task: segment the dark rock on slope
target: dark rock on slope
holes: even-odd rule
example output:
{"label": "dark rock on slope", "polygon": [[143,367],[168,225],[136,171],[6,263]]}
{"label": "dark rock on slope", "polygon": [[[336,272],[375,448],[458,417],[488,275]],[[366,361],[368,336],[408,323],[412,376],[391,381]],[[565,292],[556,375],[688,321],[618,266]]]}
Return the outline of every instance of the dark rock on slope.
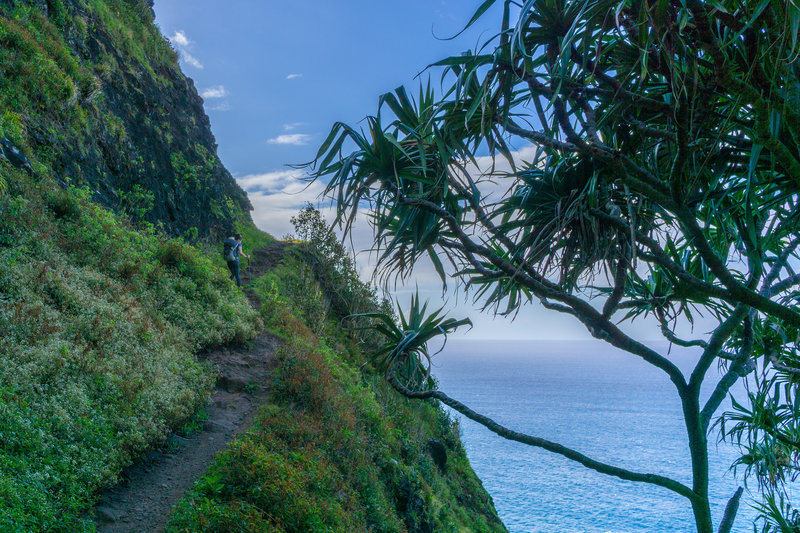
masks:
{"label": "dark rock on slope", "polygon": [[[146,0],[27,0],[15,1],[1,0],[0,15],[13,20],[15,11],[29,6],[39,11],[58,32],[46,45],[60,67],[63,54],[71,55],[62,64],[77,63],[76,72],[67,72],[74,80],[72,89],[67,88],[62,102],[48,102],[57,112],[61,107],[67,111],[32,116],[28,112],[19,113],[18,119],[27,133],[27,144],[48,166],[62,184],[87,185],[93,189],[95,199],[107,207],[122,211],[139,202],[130,212],[154,224],[161,223],[166,233],[179,235],[196,226],[199,236],[228,232],[236,218],[248,218],[251,207],[246,195],[221,163],[216,153],[217,146],[202,101],[192,81],[181,73],[176,54],[154,25],[152,9]],[[3,75],[14,76],[16,72],[5,72],[9,65],[0,65],[0,88]],[[55,43],[61,44],[64,50],[52,50]]]}
{"label": "dark rock on slope", "polygon": [[3,137],[0,141],[0,159],[7,161],[16,168],[23,169],[33,173],[32,165],[30,161],[21,150],[17,147],[9,140]]}

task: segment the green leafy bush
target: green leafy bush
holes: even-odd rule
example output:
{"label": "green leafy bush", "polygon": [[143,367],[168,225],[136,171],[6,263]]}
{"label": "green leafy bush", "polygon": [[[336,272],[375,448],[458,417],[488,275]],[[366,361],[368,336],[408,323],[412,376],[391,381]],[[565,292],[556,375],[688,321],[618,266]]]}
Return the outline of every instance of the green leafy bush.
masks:
{"label": "green leafy bush", "polygon": [[90,527],[79,518],[92,503],[97,490],[115,483],[120,470],[142,451],[164,440],[170,428],[181,425],[207,400],[215,378],[212,370],[193,355],[202,348],[251,338],[259,326],[259,318],[221,270],[195,248],[178,239],[167,239],[154,232],[135,231],[125,220],[89,201],[90,190],[72,188],[65,191],[16,173],[10,192],[0,198],[0,336],[0,531],[79,530]]}
{"label": "green leafy bush", "polygon": [[327,225],[318,210],[309,203],[299,214],[291,219],[298,238],[302,241],[304,250],[309,256],[306,262],[315,273],[316,278],[330,302],[333,311],[341,318],[351,315],[379,310],[391,310],[390,304],[379,299],[376,287],[361,280],[358,274],[355,261],[333,231]]}

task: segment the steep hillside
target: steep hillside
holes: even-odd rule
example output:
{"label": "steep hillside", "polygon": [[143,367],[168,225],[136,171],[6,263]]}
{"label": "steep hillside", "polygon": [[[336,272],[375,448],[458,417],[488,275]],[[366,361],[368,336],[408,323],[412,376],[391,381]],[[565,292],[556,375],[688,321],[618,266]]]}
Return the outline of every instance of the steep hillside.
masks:
{"label": "steep hillside", "polygon": [[168,532],[220,531],[305,533],[315,531],[348,532],[363,531],[410,533],[505,532],[490,498],[471,469],[460,440],[458,426],[437,402],[407,400],[391,388],[371,363],[370,354],[379,338],[363,328],[369,321],[354,315],[387,308],[377,299],[375,289],[360,281],[350,258],[313,209],[306,209],[296,221],[306,242],[281,246],[283,255],[256,252],[256,264],[266,260],[277,265],[252,286],[262,303],[260,311],[270,330],[285,339],[275,356],[276,366],[266,407],[261,409],[251,430],[217,457],[208,474],[200,480],[175,511]]}
{"label": "steep hillside", "polygon": [[159,444],[206,402],[216,379],[214,369],[198,360],[195,354],[203,348],[252,338],[260,323],[241,293],[235,289],[224,273],[198,250],[178,239],[169,239],[151,231],[134,229],[124,220],[87,199],[91,191],[73,188],[65,191],[7,170],[1,173],[11,182],[0,200],[0,458],[0,532],[81,531],[85,526],[80,517],[92,504],[98,491],[115,483],[122,469],[147,449]]}
{"label": "steep hillside", "polygon": [[[154,25],[147,0],[0,0],[0,532],[93,531],[93,507],[103,491],[117,484],[124,469],[184,428],[202,426],[196,419],[215,386],[218,370],[200,356],[214,346],[247,346],[267,326],[287,340],[264,387],[271,393],[252,430],[214,463],[177,510],[171,527],[181,531],[503,531],[489,498],[470,469],[454,424],[435,403],[411,403],[397,396],[368,364],[369,338],[341,328],[341,320],[359,305],[376,306],[375,291],[361,282],[339,249],[328,243],[326,252],[300,245],[274,271],[252,284],[264,304],[258,313],[229,280],[218,250],[204,247],[235,227],[253,248],[275,240],[251,224],[249,200],[220,163],[202,104],[190,80],[181,74],[173,51]],[[236,513],[235,508],[248,509],[247,521]]]}
{"label": "steep hillside", "polygon": [[160,225],[171,235],[182,235],[196,227],[199,237],[228,231],[237,219],[249,219],[250,202],[216,156],[216,144],[198,95],[191,80],[181,74],[175,53],[153,23],[153,13],[144,0],[1,0],[0,13],[0,133],[22,148],[34,162],[37,172],[51,176],[61,184],[88,185],[92,191],[92,199],[110,208]]}
{"label": "steep hillside", "polygon": [[118,0],[0,1],[0,531],[78,531],[92,528],[83,516],[100,490],[116,483],[122,468],[167,437],[205,403],[215,383],[214,368],[200,362],[195,354],[208,347],[252,339],[261,323],[240,292],[232,286],[215,255],[213,261],[200,250],[168,234],[196,238],[228,231],[234,224],[253,233],[247,198],[220,164],[201,104],[190,82],[180,73],[174,53],[152,23],[152,14],[144,3]]}

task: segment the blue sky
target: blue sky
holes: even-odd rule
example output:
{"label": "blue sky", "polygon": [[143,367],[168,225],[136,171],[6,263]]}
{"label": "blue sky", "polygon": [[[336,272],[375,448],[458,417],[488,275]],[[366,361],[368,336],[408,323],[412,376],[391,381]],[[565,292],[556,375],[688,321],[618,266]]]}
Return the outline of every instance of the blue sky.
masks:
{"label": "blue sky", "polygon": [[435,38],[454,35],[469,19],[481,1],[405,0],[401,2],[355,0],[337,1],[309,0],[302,2],[268,0],[233,0],[224,4],[207,0],[155,0],[156,22],[181,53],[183,70],[194,79],[200,94],[206,93],[206,108],[219,144],[219,155],[235,177],[278,170],[288,164],[309,161],[335,120],[354,123],[375,111],[379,95],[403,84],[415,84],[413,77],[429,63],[475,46],[482,31],[499,26],[492,18],[452,42]]}
{"label": "blue sky", "polygon": [[[379,96],[399,86],[417,87],[416,75],[434,61],[471,49],[494,33],[501,23],[499,9],[490,10],[478,23],[454,40],[443,40],[458,33],[470,19],[482,0],[429,0],[379,1],[356,0],[291,2],[284,0],[232,0],[224,6],[210,0],[155,0],[156,23],[181,56],[181,66],[203,96],[222,161],[248,193],[254,206],[253,218],[258,226],[279,238],[293,231],[289,219],[307,201],[317,204],[321,185],[307,187],[300,172],[287,166],[312,160],[335,120],[355,124],[368,115],[375,113]],[[454,293],[446,298],[453,317],[470,316],[475,324],[469,338],[544,339],[589,339],[585,329],[572,318],[541,309],[538,304],[525,307],[514,322],[482,314]],[[422,295],[433,300],[432,306],[442,301],[441,285],[431,268],[420,268],[409,286],[396,291],[405,297],[418,286]],[[370,242],[370,229],[364,224],[356,228],[354,242],[356,250],[366,249]],[[371,267],[367,257],[359,255],[363,277],[368,277]],[[438,82],[438,73],[432,70],[432,81]]]}

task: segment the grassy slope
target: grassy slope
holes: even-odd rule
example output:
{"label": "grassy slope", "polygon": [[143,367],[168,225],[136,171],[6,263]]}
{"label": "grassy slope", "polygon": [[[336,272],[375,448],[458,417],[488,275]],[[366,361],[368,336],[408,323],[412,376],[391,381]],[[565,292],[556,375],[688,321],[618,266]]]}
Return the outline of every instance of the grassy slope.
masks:
{"label": "grassy slope", "polygon": [[[269,404],[261,411],[252,430],[220,456],[209,472],[177,509],[170,526],[170,531],[284,531],[288,532],[327,531],[445,532],[450,531],[504,531],[489,497],[471,469],[459,439],[458,428],[434,402],[410,402],[388,388],[383,379],[368,366],[356,336],[343,331],[329,277],[344,278],[329,265],[312,273],[307,254],[289,254],[279,268],[255,282],[263,302],[262,313],[269,326],[287,340],[277,356],[278,364]],[[373,292],[345,273],[345,287],[338,283],[338,295],[347,302],[366,302],[368,307],[377,308]],[[431,446],[445,451],[447,458],[442,468],[432,460]]]}
{"label": "grassy slope", "polygon": [[[73,150],[75,162],[68,175],[73,184],[84,184],[79,167],[95,148],[91,137],[111,135],[120,146],[128,142],[123,122],[104,106],[101,82],[119,69],[168,83],[161,73],[176,66],[176,58],[152,24],[143,24],[139,2],[122,0],[81,0],[82,14],[72,19],[62,0],[49,0],[49,19],[23,1],[0,5],[0,133],[28,152],[37,173],[34,177],[0,162],[0,531],[79,531],[93,527],[80,518],[99,490],[114,483],[122,467],[189,417],[208,398],[214,374],[193,355],[202,348],[250,338],[262,321],[228,282],[216,249],[211,257],[180,240],[169,240],[142,219],[152,202],[149,190],[132,187],[120,195],[120,208],[139,221],[133,224],[90,201],[97,193],[84,187],[62,188],[65,174],[53,171],[61,149]],[[262,413],[253,431],[220,460],[176,520],[213,530],[208,520],[226,520],[229,528],[348,531],[369,528],[388,531],[501,530],[488,498],[467,463],[450,421],[431,404],[410,404],[387,391],[380,378],[352,370],[364,359],[330,314],[322,286],[310,283],[307,266],[291,263],[261,284],[270,323],[293,339],[282,352],[271,405]],[[81,42],[99,23],[117,53],[92,64],[74,52],[66,42]],[[246,213],[227,210],[222,215],[235,218],[250,250],[273,240],[253,227]],[[448,449],[448,463],[442,474],[425,451],[431,437]],[[192,170],[185,161],[179,166],[193,179],[204,169]]]}
{"label": "grassy slope", "polygon": [[136,231],[123,220],[92,203],[80,189],[64,191],[43,180],[35,180],[3,167],[0,171],[12,184],[0,203],[0,328],[4,333],[0,339],[0,531],[43,529],[76,530],[75,517],[91,503],[94,491],[114,482],[121,468],[139,452],[165,438],[168,428],[178,425],[205,401],[213,384],[213,373],[192,355],[200,348],[250,338],[258,326],[257,317],[223,272],[196,249],[179,240],[164,238],[151,231]]}
{"label": "grassy slope", "polygon": [[[52,166],[58,158],[55,151],[68,143],[78,162],[94,131],[116,131],[122,144],[126,138],[117,118],[103,111],[98,78],[109,65],[87,63],[66,44],[87,31],[87,19],[100,20],[119,45],[119,54],[145,66],[176,63],[176,57],[153,26],[141,25],[131,2],[90,0],[84,3],[86,16],[68,20],[63,2],[50,0],[50,18],[21,1],[0,11],[0,133],[22,147],[31,158],[37,176],[18,171],[0,160],[0,531],[77,531],[92,527],[79,517],[91,505],[97,491],[114,483],[122,467],[147,448],[162,442],[170,427],[178,426],[206,400],[214,383],[214,372],[193,355],[202,348],[252,337],[261,322],[239,292],[234,290],[218,263],[182,241],[166,239],[145,222],[133,225],[90,201],[90,189],[59,186]],[[132,209],[147,209],[147,191],[139,198],[130,198]],[[81,174],[72,174],[72,183],[82,183]],[[249,217],[239,215],[244,226]]]}

